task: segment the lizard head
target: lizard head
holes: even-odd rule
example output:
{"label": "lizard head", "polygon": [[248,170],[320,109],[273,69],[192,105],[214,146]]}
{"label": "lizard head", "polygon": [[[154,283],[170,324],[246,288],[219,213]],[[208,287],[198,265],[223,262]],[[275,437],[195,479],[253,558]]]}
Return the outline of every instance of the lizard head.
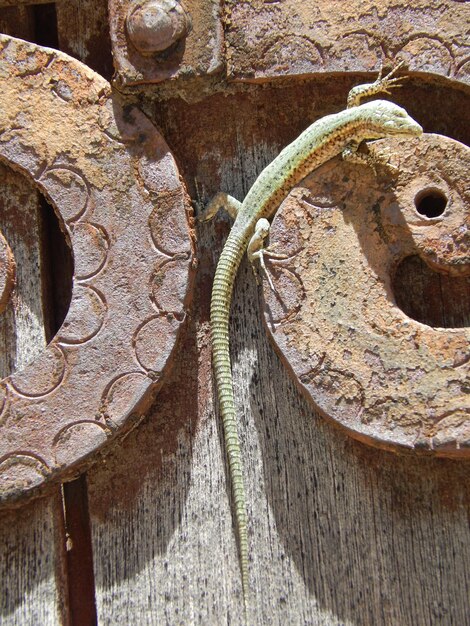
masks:
{"label": "lizard head", "polygon": [[418,136],[423,133],[422,127],[412,118],[408,114],[403,108],[391,102],[383,100],[375,100],[361,105],[366,111],[367,116],[371,123],[372,128],[377,134],[377,138],[390,137],[403,137]]}

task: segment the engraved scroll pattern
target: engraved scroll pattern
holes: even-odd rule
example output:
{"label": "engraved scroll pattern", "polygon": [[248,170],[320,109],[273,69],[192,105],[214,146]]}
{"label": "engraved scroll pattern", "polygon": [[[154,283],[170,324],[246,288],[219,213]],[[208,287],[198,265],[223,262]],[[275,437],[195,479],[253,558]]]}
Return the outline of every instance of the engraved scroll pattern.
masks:
{"label": "engraved scroll pattern", "polygon": [[192,275],[192,241],[188,223],[188,204],[172,155],[158,132],[136,107],[124,107],[107,82],[80,63],[59,52],[46,51],[31,44],[3,36],[0,40],[0,99],[0,158],[33,179],[54,207],[72,243],[75,269],[71,304],[64,323],[52,341],[34,362],[0,382],[0,501],[12,502],[34,492],[46,481],[63,480],[114,435],[134,421],[136,411],[143,411],[155,381],[160,381],[185,316]]}

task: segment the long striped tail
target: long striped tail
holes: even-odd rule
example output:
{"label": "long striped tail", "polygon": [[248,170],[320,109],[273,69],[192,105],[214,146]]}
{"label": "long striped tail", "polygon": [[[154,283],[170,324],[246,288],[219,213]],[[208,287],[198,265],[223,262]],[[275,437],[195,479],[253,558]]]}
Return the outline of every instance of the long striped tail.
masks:
{"label": "long striped tail", "polygon": [[241,232],[236,233],[233,228],[224,247],[217,266],[213,285],[211,301],[211,322],[213,365],[223,426],[225,447],[228,460],[232,492],[234,501],[244,602],[246,615],[248,587],[248,549],[246,504],[243,477],[243,471],[236,416],[229,346],[229,318],[234,280],[243,254],[246,247],[246,236]]}

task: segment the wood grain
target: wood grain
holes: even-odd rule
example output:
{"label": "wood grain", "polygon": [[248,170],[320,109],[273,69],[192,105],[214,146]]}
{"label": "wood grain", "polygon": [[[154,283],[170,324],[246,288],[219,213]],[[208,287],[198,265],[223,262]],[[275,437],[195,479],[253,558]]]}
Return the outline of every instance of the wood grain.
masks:
{"label": "wood grain", "polygon": [[30,181],[20,174],[0,163],[0,183],[4,191],[0,199],[0,229],[5,237],[14,255],[16,267],[16,284],[5,312],[0,317],[0,379],[22,368],[34,359],[42,350],[46,344],[44,316],[42,300],[41,218],[38,193]]}
{"label": "wood grain", "polygon": [[[245,467],[249,519],[251,598],[249,624],[321,624],[448,625],[469,623],[468,603],[470,548],[468,519],[470,466],[461,462],[399,456],[373,450],[354,441],[319,417],[301,396],[270,344],[261,320],[259,295],[249,267],[243,262],[233,303],[232,354]],[[199,274],[196,298],[187,320],[186,332],[176,349],[173,370],[147,419],[88,474],[89,498],[98,624],[239,624],[242,620],[241,586],[220,427],[213,399],[208,317],[208,306],[214,266],[229,226],[223,219],[199,229]],[[174,99],[162,103],[153,95],[140,101],[152,119],[157,120],[175,153],[190,188],[196,178],[208,196],[221,188],[241,199],[261,169],[314,118],[342,107],[351,78],[310,82],[298,81],[280,89],[263,86],[213,98],[193,105]],[[0,516],[2,624],[67,624],[64,559],[64,533],[60,501],[52,497]],[[462,140],[469,124],[465,117],[465,93],[430,86],[417,93],[403,89],[399,97],[412,114],[430,120],[427,130],[441,130]],[[67,44],[76,55],[88,54],[86,27],[78,20]],[[67,11],[57,17],[63,30],[76,19],[79,4],[67,4]],[[74,589],[76,601],[81,589]]]}
{"label": "wood grain", "polygon": [[[243,262],[236,287],[232,312],[232,360],[245,468],[249,520],[251,601],[248,624],[468,624],[470,537],[468,522],[470,464],[384,453],[355,442],[316,414],[300,395],[287,370],[269,343],[261,318],[258,292],[248,264]],[[88,476],[98,618],[100,624],[242,624],[241,582],[223,454],[222,436],[213,399],[208,327],[208,305],[214,265],[228,230],[226,221],[218,219],[214,224],[199,227],[198,240],[200,262],[197,295],[171,376],[146,420]],[[187,181],[201,172],[208,196],[219,187],[241,199],[257,173],[275,155],[283,125],[269,125],[264,112],[276,109],[280,92],[235,97],[223,110],[200,105],[191,115],[175,106],[164,131],[184,166]],[[197,155],[208,135],[217,147],[217,159],[209,149]],[[293,112],[289,123],[295,126],[298,113],[288,101],[279,106]],[[180,133],[185,121],[191,120],[191,133]]]}
{"label": "wood grain", "polygon": [[[61,498],[58,488],[55,495],[32,503],[16,510],[0,512],[0,571],[1,623],[27,625],[68,623],[66,603],[65,544]],[[16,285],[9,305],[0,318],[0,378],[22,368],[41,352],[46,345],[47,323],[43,295],[45,277],[42,251],[44,235],[42,214],[38,191],[24,176],[0,164],[0,181],[2,185],[2,195],[0,199],[0,227],[14,254],[16,265]]]}
{"label": "wood grain", "polygon": [[[235,303],[234,372],[243,443],[250,528],[252,604],[249,624],[340,624],[462,624],[466,622],[469,581],[468,468],[457,463],[397,456],[374,451],[352,441],[314,414],[300,396],[266,339],[258,316],[256,294],[251,282],[238,288]],[[130,623],[203,624],[243,623],[239,570],[222,459],[220,430],[209,405],[202,412],[200,421],[189,411],[186,424],[172,424],[172,408],[177,419],[179,397],[189,395],[188,383],[171,383],[163,403],[103,466],[91,472],[91,510],[99,623]],[[199,398],[209,381],[206,367],[198,376]]]}
{"label": "wood grain", "polygon": [[34,16],[30,6],[2,6],[0,9],[0,32],[9,35],[32,41],[34,40]]}
{"label": "wood grain", "polygon": [[62,556],[65,552],[65,545],[59,542],[64,535],[61,503],[59,494],[55,496],[39,500],[19,509],[0,512],[0,566],[1,604],[0,621],[2,625],[40,626],[54,626],[58,624],[68,624],[65,588],[66,580],[64,562]]}
{"label": "wood grain", "polygon": [[109,31],[107,2],[103,0],[67,0],[67,2],[58,2],[56,6],[59,49],[80,60],[110,81],[113,74],[113,64],[111,52],[111,45]]}

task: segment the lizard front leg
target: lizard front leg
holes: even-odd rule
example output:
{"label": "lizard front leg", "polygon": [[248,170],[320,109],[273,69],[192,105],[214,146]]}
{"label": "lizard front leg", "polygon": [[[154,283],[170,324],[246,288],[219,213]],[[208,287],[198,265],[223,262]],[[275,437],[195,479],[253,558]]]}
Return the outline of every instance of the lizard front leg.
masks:
{"label": "lizard front leg", "polygon": [[357,164],[366,165],[372,168],[375,174],[377,174],[376,166],[379,161],[370,155],[362,152],[358,152],[358,150],[360,143],[351,141],[343,150],[341,154],[343,160],[348,162]]}
{"label": "lizard front leg", "polygon": [[382,77],[383,69],[381,65],[378,78],[372,83],[358,85],[352,88],[349,92],[347,100],[347,108],[351,108],[360,105],[362,99],[369,96],[373,96],[379,93],[383,93],[390,94],[389,89],[399,87],[401,86],[400,82],[408,77],[397,77],[393,78],[394,74],[401,68],[404,62],[400,61],[389,73]]}
{"label": "lizard front leg", "polygon": [[343,160],[352,163],[364,165],[371,167],[375,174],[377,175],[377,165],[381,165],[384,166],[393,172],[395,172],[399,169],[384,158],[361,152],[357,152],[360,145],[361,144],[352,140],[343,150],[341,154]]}
{"label": "lizard front leg", "polygon": [[265,266],[264,257],[266,256],[279,259],[285,259],[286,256],[275,252],[272,250],[264,248],[264,240],[268,235],[270,227],[270,223],[266,218],[261,218],[256,222],[255,231],[248,244],[247,251],[247,255],[249,260],[252,265],[256,278],[257,276],[257,269],[255,265],[255,259],[259,260],[260,267],[268,282],[271,289],[275,292],[275,289],[270,276]]}
{"label": "lizard front leg", "polygon": [[225,209],[233,219],[235,219],[242,204],[242,203],[235,199],[235,198],[224,192],[218,192],[209,202],[198,218],[201,221],[209,221],[215,216],[220,209]]}

